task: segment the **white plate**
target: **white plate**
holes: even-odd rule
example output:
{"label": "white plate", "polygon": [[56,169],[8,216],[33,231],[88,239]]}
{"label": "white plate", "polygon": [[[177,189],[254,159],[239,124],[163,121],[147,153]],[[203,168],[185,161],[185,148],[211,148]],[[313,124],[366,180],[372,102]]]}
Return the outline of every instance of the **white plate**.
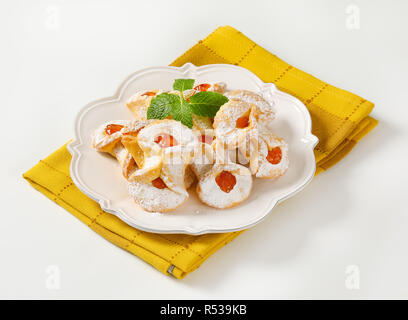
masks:
{"label": "white plate", "polygon": [[[237,231],[251,227],[266,217],[279,202],[293,195],[305,187],[313,178],[315,171],[315,159],[313,150],[318,140],[311,132],[311,119],[307,109],[298,99],[280,91],[271,83],[264,83],[250,71],[241,67],[223,64],[215,64],[198,67],[188,63],[181,67],[154,67],[141,70],[131,75],[122,83],[114,96],[92,102],[82,109],[76,119],[75,126],[75,138],[68,148],[72,156],[70,171],[73,182],[84,193],[99,203],[103,210],[115,215],[128,224],[136,228],[150,232],[161,233],[178,233],[199,234]],[[275,121],[274,133],[284,138],[289,146],[290,165],[286,174],[275,181],[259,179],[255,179],[252,192],[247,200],[234,208],[220,210],[206,206],[199,201],[194,190],[190,189],[190,198],[176,210],[165,214],[144,212],[128,195],[126,181],[116,160],[95,151],[91,146],[91,134],[99,126],[107,121],[134,118],[124,104],[135,91],[156,88],[170,90],[175,78],[194,78],[197,82],[226,82],[229,89],[245,89],[261,93],[266,100],[274,102],[277,115]]]}

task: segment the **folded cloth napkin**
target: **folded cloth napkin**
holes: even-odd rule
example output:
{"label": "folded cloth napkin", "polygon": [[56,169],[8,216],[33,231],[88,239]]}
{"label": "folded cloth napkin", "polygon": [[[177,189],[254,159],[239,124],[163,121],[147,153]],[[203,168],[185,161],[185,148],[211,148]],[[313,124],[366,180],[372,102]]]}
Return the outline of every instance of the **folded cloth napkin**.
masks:
{"label": "folded cloth napkin", "polygon": [[[313,132],[320,140],[315,150],[317,165],[317,174],[332,166],[346,155],[362,137],[375,127],[378,121],[368,116],[374,104],[356,95],[332,86],[288,64],[261,47],[232,27],[226,26],[217,29],[206,38],[198,43],[171,64],[178,67],[189,61],[198,66],[207,64],[222,63],[239,65],[252,71],[265,82],[274,82],[280,90],[295,96],[305,104],[310,112],[313,124]],[[127,225],[115,216],[101,210],[100,206],[77,189],[70,178],[69,167],[71,157],[65,145],[24,174],[24,178],[35,188],[80,219],[92,229],[111,242],[141,258],[165,274],[171,274],[177,278],[182,278],[199,267],[211,254],[235,238],[244,231],[219,234],[208,234],[197,236],[181,234],[155,234],[138,230]]]}

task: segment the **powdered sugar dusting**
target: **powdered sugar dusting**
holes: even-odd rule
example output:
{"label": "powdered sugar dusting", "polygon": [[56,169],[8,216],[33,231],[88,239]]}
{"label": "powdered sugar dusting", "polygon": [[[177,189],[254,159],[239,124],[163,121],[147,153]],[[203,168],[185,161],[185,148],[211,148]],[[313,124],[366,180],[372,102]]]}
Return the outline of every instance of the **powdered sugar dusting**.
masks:
{"label": "powdered sugar dusting", "polygon": [[[274,179],[279,177],[283,175],[287,170],[289,166],[288,147],[287,143],[282,139],[276,137],[272,135],[262,137],[259,141],[259,168],[256,173],[256,177],[261,178],[270,178]],[[266,158],[268,154],[268,151],[276,147],[279,147],[282,152],[282,157],[281,161],[277,164],[273,164],[269,162]]]}
{"label": "powdered sugar dusting", "polygon": [[264,129],[271,130],[271,123],[275,117],[275,111],[273,106],[260,95],[248,90],[235,90],[229,92],[224,95],[230,99],[241,101],[256,105],[259,110],[259,115],[260,129]]}
{"label": "powdered sugar dusting", "polygon": [[[113,120],[115,121],[110,121],[102,125],[95,130],[92,137],[92,144],[94,148],[101,151],[105,147],[109,145],[114,142],[118,141],[125,133],[131,132],[135,132],[149,123],[151,121],[145,121],[147,122],[135,120]],[[107,126],[112,125],[120,125],[124,127],[120,130],[110,135],[107,134],[105,130]]]}
{"label": "powdered sugar dusting", "polygon": [[128,183],[128,190],[130,195],[135,201],[138,204],[144,209],[148,211],[155,212],[164,212],[175,209],[179,206],[188,198],[188,194],[180,194],[173,191],[167,188],[159,189],[154,186],[150,183],[146,184],[133,181]]}
{"label": "powdered sugar dusting", "polygon": [[242,132],[248,130],[248,128],[237,128],[236,123],[238,119],[245,115],[250,116],[252,106],[248,103],[236,100],[231,100],[220,108],[216,115],[214,119],[214,125],[216,137],[226,143],[227,148],[236,148],[238,145],[240,137],[242,134]]}
{"label": "powdered sugar dusting", "polygon": [[[246,199],[251,192],[253,180],[251,173],[260,178],[276,178],[285,173],[289,164],[287,144],[281,139],[276,137],[270,132],[275,113],[273,106],[260,95],[246,90],[233,90],[224,95],[230,100],[220,108],[213,121],[207,118],[194,117],[193,131],[177,121],[169,119],[159,120],[146,120],[146,113],[152,99],[157,95],[164,92],[180,95],[180,91],[145,90],[138,92],[128,100],[127,105],[139,120],[123,120],[111,121],[99,127],[95,132],[92,139],[93,145],[97,150],[107,152],[116,157],[122,167],[125,177],[129,179],[128,190],[131,197],[146,211],[160,213],[175,209],[189,197],[186,187],[194,181],[192,170],[198,178],[197,191],[200,200],[210,206],[217,208],[227,208],[237,205]],[[121,138],[131,132],[138,132],[136,140],[143,153],[144,161],[143,167],[138,170],[131,154],[121,142]],[[215,180],[222,171],[230,172],[235,178],[236,183],[229,192],[223,191]],[[138,179],[128,178],[130,172],[143,174],[143,168],[148,169],[153,158],[158,159],[157,172],[149,179]],[[268,150],[278,146],[282,152],[282,160],[274,166],[267,160]],[[226,83],[211,83],[209,87],[203,85],[202,90],[226,93]],[[166,147],[160,146],[156,141],[156,137],[168,134],[177,142]],[[199,142],[199,138],[210,128],[212,132],[208,135],[216,138],[211,145]],[[105,129],[110,123],[124,126],[120,130],[109,135]],[[161,180],[167,186],[163,188],[151,182],[160,173]],[[183,91],[186,100],[200,90],[194,89]],[[248,168],[235,162],[250,163]],[[147,91],[156,93],[144,95]],[[237,154],[242,158],[238,160]]]}
{"label": "powdered sugar dusting", "polygon": [[[200,180],[197,189],[197,193],[202,201],[210,206],[217,208],[226,208],[234,206],[245,200],[249,195],[252,188],[252,177],[250,172],[246,167],[233,163],[228,164],[215,164],[211,170]],[[234,175],[236,179],[236,183],[233,189],[228,193],[222,191],[216,182],[216,177],[223,171],[228,171]]]}

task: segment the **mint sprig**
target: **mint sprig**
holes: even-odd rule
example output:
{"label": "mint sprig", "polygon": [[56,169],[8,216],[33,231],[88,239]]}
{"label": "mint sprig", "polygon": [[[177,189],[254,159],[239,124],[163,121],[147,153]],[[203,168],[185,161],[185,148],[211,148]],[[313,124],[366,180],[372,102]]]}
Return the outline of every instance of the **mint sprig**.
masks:
{"label": "mint sprig", "polygon": [[216,92],[199,92],[194,95],[190,97],[189,101],[190,107],[193,113],[197,115],[208,117],[214,117],[217,112],[222,105],[228,102],[228,98],[221,94]]}
{"label": "mint sprig", "polygon": [[188,101],[184,99],[183,92],[186,90],[193,89],[195,80],[193,79],[175,79],[173,86],[173,89],[180,92],[180,96],[176,94],[163,93],[153,98],[147,112],[147,119],[163,119],[170,116],[175,120],[179,121],[191,129],[193,126],[193,121],[192,114],[208,117],[214,117],[217,112],[222,105],[228,102],[228,98],[219,93],[213,92],[199,92],[190,97]]}
{"label": "mint sprig", "polygon": [[172,111],[172,106],[178,104],[180,99],[178,96],[171,94],[165,93],[163,93],[153,98],[147,111],[147,118],[150,119],[163,119],[169,116]]}
{"label": "mint sprig", "polygon": [[173,84],[173,90],[177,90],[181,92],[182,92],[186,90],[193,89],[195,80],[193,79],[175,79],[174,83]]}
{"label": "mint sprig", "polygon": [[189,104],[186,100],[184,100],[178,105],[173,105],[172,112],[171,110],[171,115],[173,119],[179,121],[188,127],[191,128],[193,127],[193,122],[192,115]]}

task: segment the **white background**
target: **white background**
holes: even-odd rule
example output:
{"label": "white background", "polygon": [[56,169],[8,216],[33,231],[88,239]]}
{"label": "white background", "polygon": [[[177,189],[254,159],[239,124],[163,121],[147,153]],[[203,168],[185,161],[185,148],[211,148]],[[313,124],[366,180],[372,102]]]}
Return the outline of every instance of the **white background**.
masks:
{"label": "white background", "polygon": [[[0,78],[2,155],[0,159],[1,180],[0,261],[0,298],[84,298],[181,299],[232,298],[264,299],[279,298],[408,298],[408,221],[407,212],[408,116],[407,61],[408,1],[237,1],[206,0],[202,1],[103,1],[99,0],[67,1],[22,1],[2,0],[0,6]],[[210,257],[200,268],[181,281],[165,276],[136,257],[112,245],[64,210],[32,188],[20,177],[23,173],[71,138],[74,118],[79,109],[92,100],[111,95],[127,75],[143,67],[168,64],[218,26],[228,24],[234,26],[259,44],[288,62],[332,84],[356,93],[376,104],[373,114],[381,123],[343,161],[319,176],[302,192],[279,206],[264,222],[249,230]],[[355,265],[360,270],[360,290],[351,290],[346,287],[347,267]],[[58,266],[60,273],[60,289],[46,288],[48,266]],[[356,5],[360,12],[360,29],[351,29],[346,26],[350,15],[350,5]]]}

